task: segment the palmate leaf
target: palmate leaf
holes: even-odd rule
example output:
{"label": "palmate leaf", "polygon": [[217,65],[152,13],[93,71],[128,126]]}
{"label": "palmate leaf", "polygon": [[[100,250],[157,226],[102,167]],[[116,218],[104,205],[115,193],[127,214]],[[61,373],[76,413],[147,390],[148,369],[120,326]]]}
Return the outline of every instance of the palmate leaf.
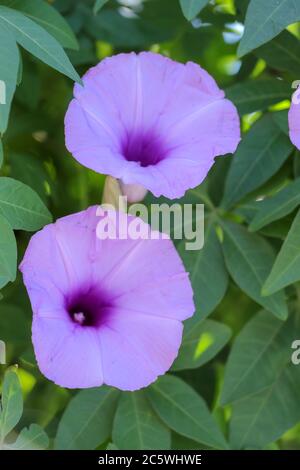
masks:
{"label": "palmate leaf", "polygon": [[298,178],[273,196],[262,201],[256,204],[257,210],[255,215],[249,227],[250,231],[256,231],[269,224],[290,214],[300,203],[300,178]]}
{"label": "palmate leaf", "polygon": [[300,73],[300,41],[292,34],[289,31],[285,30],[276,37],[272,39],[272,41],[267,43],[255,50],[255,54],[256,56],[265,60],[268,65],[276,69],[286,71],[295,75],[295,78],[299,77]]}
{"label": "palmate leaf", "polygon": [[280,128],[274,120],[271,114],[267,114],[262,119],[258,120],[244,137],[240,144],[234,157],[226,180],[224,197],[222,203],[223,208],[229,208],[248,194],[258,188],[278,171],[290,154],[293,148],[288,136],[282,132]]}
{"label": "palmate leaf", "polygon": [[262,296],[261,290],[275,259],[275,255],[271,247],[265,239],[255,234],[249,232],[242,226],[225,220],[221,222],[224,233],[224,239],[223,246],[225,259],[228,270],[237,285],[250,297],[265,308],[281,319],[287,318],[288,311],[283,290],[271,296],[267,297]]}
{"label": "palmate leaf", "polygon": [[277,112],[273,112],[272,115],[273,120],[281,130],[284,133],[288,136],[289,136],[288,116],[288,110],[285,109]]}
{"label": "palmate leaf", "polygon": [[49,184],[53,196],[53,187],[51,187],[51,180],[45,167],[43,159],[29,153],[24,154],[22,153],[17,153],[10,151],[9,154],[10,177],[23,183],[31,188],[41,198],[44,203],[47,202],[47,193],[46,186]]}
{"label": "palmate leaf", "polygon": [[21,418],[23,411],[23,401],[21,388],[19,380],[17,375],[14,371],[9,369],[6,373],[4,379],[2,388],[1,401],[0,428],[0,448],[1,448],[7,435],[11,432],[18,423]]}
{"label": "palmate leaf", "polygon": [[9,281],[14,281],[16,277],[17,257],[17,249],[16,240],[12,229],[8,222],[4,217],[0,215],[0,231],[1,235],[0,240],[0,288],[4,287]]}
{"label": "palmate leaf", "polygon": [[195,305],[197,312],[191,319],[186,322],[187,329],[202,320],[212,312],[222,299],[226,292],[228,284],[228,276],[223,257],[222,249],[213,224],[208,222],[206,226],[204,245],[202,249],[196,251],[190,250],[186,250],[184,239],[178,245],[178,251],[182,258],[185,266],[189,273],[193,288]]}
{"label": "palmate leaf", "polygon": [[299,210],[292,224],[286,239],[283,244],[270,273],[264,284],[262,293],[265,295],[269,295],[295,282],[300,280],[300,210]]}
{"label": "palmate leaf", "polygon": [[146,392],[154,409],[164,423],[176,432],[182,435],[213,448],[223,449],[227,448],[227,444],[222,434],[210,413],[204,400],[188,385],[179,378],[169,375],[165,375],[147,389]]}
{"label": "palmate leaf", "polygon": [[298,392],[300,384],[300,374],[296,366],[292,364],[291,359],[292,350],[291,345],[295,338],[299,338],[300,332],[299,315],[293,313],[286,322],[276,320],[267,312],[261,312],[248,322],[236,339],[226,367],[222,402],[233,402],[233,414],[230,427],[230,440],[232,448],[261,448],[274,441],[300,420],[300,413]]}
{"label": "palmate leaf", "polygon": [[47,448],[49,444],[49,440],[47,435],[43,429],[38,425],[32,424],[27,428],[23,428],[14,443],[4,441],[8,435],[15,427],[19,422],[22,416],[23,410],[23,401],[21,385],[18,376],[14,370],[15,369],[9,369],[5,372],[2,390],[0,409],[0,450],[42,450]]}
{"label": "palmate leaf", "polygon": [[251,0],[246,14],[244,35],[243,36],[238,49],[238,55],[243,56],[263,44],[269,41],[276,36],[289,25],[300,20],[300,2],[293,0],[268,0],[267,2],[263,2],[260,0]]}
{"label": "palmate leaf", "polygon": [[124,393],[120,399],[114,421],[112,437],[114,442],[119,449],[129,450],[132,449],[138,450],[161,449],[169,449],[171,444],[171,434],[169,429],[157,418],[143,390],[136,392]]}
{"label": "palmate leaf", "polygon": [[294,339],[300,332],[300,326],[296,315],[292,314],[285,322],[274,318],[269,312],[261,311],[249,321],[238,335],[235,340],[226,365],[224,382],[221,399],[222,404],[231,403],[245,398],[253,394],[261,391],[272,384],[276,378],[282,364],[288,363],[291,357],[291,345]]}
{"label": "palmate leaf", "polygon": [[94,449],[105,441],[111,435],[113,420],[119,396],[119,391],[105,386],[99,388],[93,388],[81,391],[70,401],[60,421],[55,441],[55,449],[74,450],[90,450]]}
{"label": "palmate leaf", "polygon": [[[6,131],[12,99],[16,88],[19,64],[20,57],[16,41],[12,33],[5,27],[0,26],[0,81],[0,135]],[[1,146],[1,164],[3,159],[3,154],[2,143]]]}
{"label": "palmate leaf", "polygon": [[37,23],[56,39],[64,48],[77,49],[79,46],[76,38],[71,28],[64,18],[64,17],[59,14],[56,9],[43,0],[2,0],[1,4],[20,11],[26,14],[26,16],[33,20]]}
{"label": "palmate leaf", "polygon": [[193,324],[190,328],[185,329],[183,339],[178,356],[173,365],[172,370],[194,369],[205,364],[218,354],[228,342],[231,336],[231,330],[227,325],[211,320],[204,320]]}
{"label": "palmate leaf", "polygon": [[290,98],[291,94],[291,87],[289,83],[282,80],[272,79],[262,79],[258,80],[249,80],[245,82],[240,82],[233,85],[225,90],[227,98],[233,101],[241,115],[260,110],[263,111],[271,105]]}
{"label": "palmate leaf", "polygon": [[16,441],[12,444],[6,444],[5,447],[6,450],[44,450],[48,448],[49,444],[49,440],[47,435],[43,429],[39,425],[35,424],[31,424],[28,428],[23,429],[18,436]]}
{"label": "palmate leaf", "polygon": [[297,424],[300,419],[299,399],[300,377],[299,370],[293,365],[289,365],[288,367],[284,366],[278,372],[277,378],[271,386],[238,402],[233,406],[232,417],[230,427],[230,446],[234,449],[263,449],[266,445],[275,441],[287,431]]}
{"label": "palmate leaf", "polygon": [[179,0],[184,15],[187,20],[190,21],[194,19],[201,11],[204,7],[208,4],[209,0]]}
{"label": "palmate leaf", "polygon": [[3,163],[4,154],[3,149],[3,145],[1,139],[0,140],[0,169]]}
{"label": "palmate leaf", "polygon": [[0,177],[0,214],[7,219],[13,229],[19,229],[31,231],[37,230],[52,221],[52,216],[38,195],[28,186],[11,178],[5,177]]}
{"label": "palmate leaf", "polygon": [[81,83],[80,77],[78,75],[60,44],[43,28],[22,13],[18,11],[4,6],[0,6],[0,27],[3,27],[9,30],[14,36],[18,43],[32,54],[50,66],[74,80]]}

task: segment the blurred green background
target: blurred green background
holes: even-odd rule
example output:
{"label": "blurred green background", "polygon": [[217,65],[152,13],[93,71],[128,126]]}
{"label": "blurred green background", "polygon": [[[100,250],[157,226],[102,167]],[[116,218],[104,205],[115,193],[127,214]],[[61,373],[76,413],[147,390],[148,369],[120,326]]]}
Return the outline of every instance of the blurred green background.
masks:
{"label": "blurred green background", "polygon": [[[273,196],[296,180],[300,174],[299,156],[287,137],[287,111],[289,107],[292,81],[300,77],[299,23],[283,25],[289,27],[242,57],[238,57],[237,48],[243,33],[249,0],[218,0],[198,2],[198,10],[188,19],[187,2],[176,0],[113,0],[98,2],[99,11],[95,12],[95,1],[57,0],[49,3],[68,23],[74,34],[74,49],[66,48],[67,55],[80,76],[90,67],[106,57],[119,52],[149,50],[163,54],[181,62],[194,61],[208,71],[238,107],[244,133],[255,132],[238,154],[248,168],[255,159],[261,158],[261,165],[269,168],[264,176],[259,165],[246,179],[241,194],[234,194],[233,189],[242,175],[229,168],[234,160],[230,155],[218,160],[202,186],[186,194],[184,201],[206,202],[207,228],[214,227],[202,254],[186,254],[178,247],[192,276],[197,305],[196,328],[189,339],[192,350],[185,344],[181,358],[183,366],[172,374],[184,380],[205,400],[215,421],[229,443],[229,448],[300,449],[300,405],[297,401],[300,371],[287,372],[291,382],[277,383],[279,372],[289,366],[292,341],[300,336],[299,326],[285,327],[285,322],[297,321],[299,305],[299,276],[275,302],[275,315],[266,314],[272,334],[260,337],[263,327],[256,313],[265,306],[252,291],[252,279],[247,279],[247,269],[259,270],[260,245],[247,229],[256,214],[258,200]],[[1,138],[4,158],[0,174],[24,183],[34,190],[48,208],[54,219],[84,209],[90,205],[100,203],[105,177],[80,166],[66,151],[64,140],[64,115],[72,95],[73,81],[21,47],[16,90],[13,98],[8,125]],[[16,280],[3,287],[0,305],[0,338],[7,344],[7,366],[17,364],[24,400],[24,411],[15,432],[34,422],[42,426],[48,435],[52,447],[61,418],[76,392],[60,388],[43,377],[36,366],[32,348],[30,328],[32,311],[19,273]],[[224,379],[228,398],[221,407],[225,369],[229,375],[237,364],[228,364],[228,356],[242,328],[257,317],[257,322],[245,338],[260,341],[257,348],[262,354],[257,358],[253,344],[244,350],[243,341],[237,345],[235,355],[243,359],[236,374],[244,370],[247,376],[234,400],[230,400],[230,379]],[[278,253],[291,228],[297,206],[288,201],[289,210],[261,228],[258,236]],[[197,433],[180,433],[180,421],[174,427],[160,416],[167,426],[173,449],[200,449],[210,447]],[[69,446],[77,448],[106,448],[113,440],[113,415],[105,431],[99,429],[99,442],[89,444],[89,432],[95,434],[95,426],[81,439]],[[21,230],[15,230],[19,262],[32,233]],[[240,242],[241,249],[258,250],[245,263],[236,255]],[[24,12],[24,1],[0,1],[0,5]],[[200,354],[209,352],[202,363],[192,364],[193,354],[200,344]],[[259,155],[257,142],[262,150],[276,133],[277,138],[268,154]],[[289,308],[290,318],[279,318],[282,303]],[[117,429],[115,446],[126,449]],[[236,245],[226,245],[226,234],[236,241]],[[141,415],[155,412],[146,405]],[[258,385],[248,392],[249,381]],[[121,410],[117,426],[123,426]],[[212,292],[208,292],[207,279],[211,282]],[[2,377],[7,367],[1,365],[0,372]],[[225,251],[226,268],[224,263],[221,245]],[[271,395],[278,386],[280,395]],[[244,281],[238,283],[236,276],[244,277]],[[132,435],[132,448],[138,446]],[[222,222],[235,224],[224,228]],[[149,194],[146,202],[153,202]]]}

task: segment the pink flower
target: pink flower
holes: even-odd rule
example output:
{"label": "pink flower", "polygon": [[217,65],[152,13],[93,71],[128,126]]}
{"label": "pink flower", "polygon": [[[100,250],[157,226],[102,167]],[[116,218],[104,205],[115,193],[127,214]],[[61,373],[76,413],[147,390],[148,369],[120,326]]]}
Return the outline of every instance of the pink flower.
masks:
{"label": "pink flower", "polygon": [[[96,235],[96,228],[100,218],[96,214],[96,206],[83,211],[60,219],[55,223],[48,225],[32,237],[20,267],[33,309],[32,339],[39,368],[45,376],[59,385],[70,388],[82,388],[98,386],[104,383],[125,390],[134,390],[147,386],[168,370],[177,356],[182,337],[182,321],[194,313],[193,293],[188,276],[171,241],[167,239],[99,239]],[[121,228],[128,222],[138,220],[121,212]],[[152,233],[148,225],[141,221],[145,232]]]}
{"label": "pink flower", "polygon": [[123,184],[137,184],[151,191],[156,196],[163,195],[170,198],[178,198],[184,195],[185,191],[200,184],[213,164],[216,156],[234,152],[240,140],[240,127],[238,115],[235,107],[230,101],[224,98],[224,92],[220,90],[211,76],[199,66],[194,63],[180,64],[158,54],[143,52],[139,54],[121,54],[104,60],[95,67],[90,69],[83,78],[84,87],[76,84],[74,90],[74,97],[69,106],[65,120],[65,132],[67,148],[80,163],[100,173],[108,174],[121,180]]}

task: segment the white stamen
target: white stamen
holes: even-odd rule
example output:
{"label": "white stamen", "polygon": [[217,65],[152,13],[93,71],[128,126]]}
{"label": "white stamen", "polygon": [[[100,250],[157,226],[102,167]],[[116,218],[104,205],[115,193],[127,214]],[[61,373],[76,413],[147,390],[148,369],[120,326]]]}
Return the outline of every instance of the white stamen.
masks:
{"label": "white stamen", "polygon": [[85,316],[83,312],[77,312],[79,313],[74,313],[73,318],[74,316],[74,321],[80,324],[81,325],[83,324],[85,320]]}

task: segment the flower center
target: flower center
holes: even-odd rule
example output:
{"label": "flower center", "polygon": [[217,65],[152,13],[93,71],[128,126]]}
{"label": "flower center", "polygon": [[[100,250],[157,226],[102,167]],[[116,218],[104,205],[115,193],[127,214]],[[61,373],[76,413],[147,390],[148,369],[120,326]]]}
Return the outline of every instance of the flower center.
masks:
{"label": "flower center", "polygon": [[155,165],[165,158],[166,154],[166,150],[160,138],[150,133],[148,134],[135,134],[127,136],[122,145],[121,151],[123,155],[126,159],[128,161],[138,162],[142,167],[147,167],[153,165]]}
{"label": "flower center", "polygon": [[98,327],[104,322],[112,306],[111,302],[107,298],[99,289],[92,287],[91,288],[75,292],[66,299],[66,309],[73,322],[81,326]]}

